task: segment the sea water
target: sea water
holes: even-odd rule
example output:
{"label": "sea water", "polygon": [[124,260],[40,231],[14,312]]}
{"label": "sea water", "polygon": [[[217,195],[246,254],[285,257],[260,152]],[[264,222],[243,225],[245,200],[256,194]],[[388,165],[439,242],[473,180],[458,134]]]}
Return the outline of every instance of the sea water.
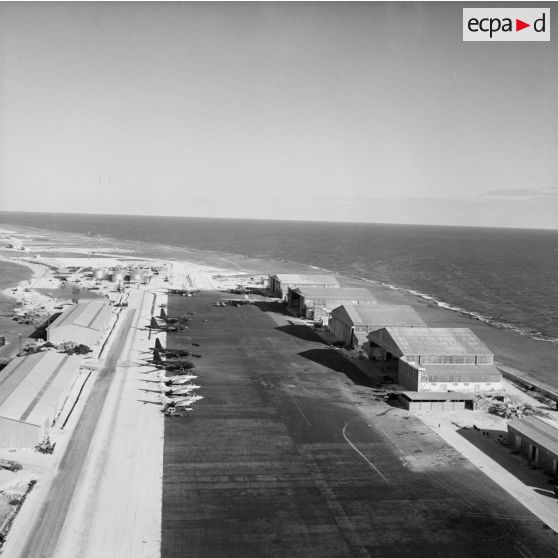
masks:
{"label": "sea water", "polygon": [[488,228],[249,220],[132,216],[13,213],[1,212],[0,222],[128,240],[136,240],[187,248],[298,262],[339,273],[378,282],[416,294],[436,304],[471,316],[501,328],[511,329],[538,339],[551,342],[558,342],[558,231]]}

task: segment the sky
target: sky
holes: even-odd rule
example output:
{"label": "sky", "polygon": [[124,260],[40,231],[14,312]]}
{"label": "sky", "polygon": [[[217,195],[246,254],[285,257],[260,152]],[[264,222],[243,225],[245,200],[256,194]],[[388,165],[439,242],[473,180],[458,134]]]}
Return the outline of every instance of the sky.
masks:
{"label": "sky", "polygon": [[81,3],[24,3],[0,3],[0,210],[319,220],[545,228],[558,228],[558,64],[556,3],[551,8],[551,42],[462,42],[462,3]]}

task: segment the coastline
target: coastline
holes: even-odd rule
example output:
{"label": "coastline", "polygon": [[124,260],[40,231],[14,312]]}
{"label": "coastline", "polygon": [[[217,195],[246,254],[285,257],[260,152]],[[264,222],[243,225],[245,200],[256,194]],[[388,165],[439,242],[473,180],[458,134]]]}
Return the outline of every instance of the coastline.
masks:
{"label": "coastline", "polygon": [[[558,341],[534,338],[529,334],[510,324],[496,325],[485,317],[437,300],[431,295],[369,278],[346,275],[314,265],[301,263],[290,260],[281,260],[214,251],[137,241],[129,241],[103,236],[102,243],[92,254],[96,256],[113,256],[119,252],[133,258],[154,258],[182,262],[196,266],[212,267],[232,271],[265,274],[283,272],[325,271],[336,275],[343,285],[365,287],[380,301],[387,304],[408,304],[414,307],[430,327],[467,327],[474,331],[494,352],[499,363],[517,370],[529,380],[534,381],[551,390],[558,390],[558,375],[555,370],[558,359]],[[59,242],[56,253],[64,252],[60,244],[73,245],[75,250],[84,254],[91,239],[86,236],[68,232],[53,232],[32,227],[8,225],[14,232],[29,235],[33,234]],[[53,258],[53,250],[46,250],[43,255]],[[42,253],[38,246],[33,253]]]}

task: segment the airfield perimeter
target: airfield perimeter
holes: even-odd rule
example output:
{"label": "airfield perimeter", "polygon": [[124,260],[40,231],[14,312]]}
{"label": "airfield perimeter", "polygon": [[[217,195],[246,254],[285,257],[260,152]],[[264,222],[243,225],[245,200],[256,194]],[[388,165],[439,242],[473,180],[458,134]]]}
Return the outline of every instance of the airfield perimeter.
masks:
{"label": "airfield perimeter", "polygon": [[168,316],[193,315],[188,331],[168,335],[168,346],[185,348],[200,344],[193,350],[201,355],[196,368],[204,397],[187,416],[165,418],[163,481],[162,557],[231,557],[262,556],[341,557],[346,556],[535,557],[555,554],[558,536],[409,412],[373,400],[367,390],[352,383],[358,371],[336,351],[323,344],[310,328],[294,323],[272,303],[215,308],[214,303],[222,298],[218,293],[201,292],[197,297],[169,297]]}

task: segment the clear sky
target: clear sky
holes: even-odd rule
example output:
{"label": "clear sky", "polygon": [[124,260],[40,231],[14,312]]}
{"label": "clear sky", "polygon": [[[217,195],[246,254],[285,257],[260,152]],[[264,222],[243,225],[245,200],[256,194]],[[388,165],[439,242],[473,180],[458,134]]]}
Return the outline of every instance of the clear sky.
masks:
{"label": "clear sky", "polygon": [[558,8],[552,4],[552,42],[462,43],[462,4],[428,3],[63,3],[1,3],[0,15],[0,209],[15,210],[446,224],[558,228]]}

